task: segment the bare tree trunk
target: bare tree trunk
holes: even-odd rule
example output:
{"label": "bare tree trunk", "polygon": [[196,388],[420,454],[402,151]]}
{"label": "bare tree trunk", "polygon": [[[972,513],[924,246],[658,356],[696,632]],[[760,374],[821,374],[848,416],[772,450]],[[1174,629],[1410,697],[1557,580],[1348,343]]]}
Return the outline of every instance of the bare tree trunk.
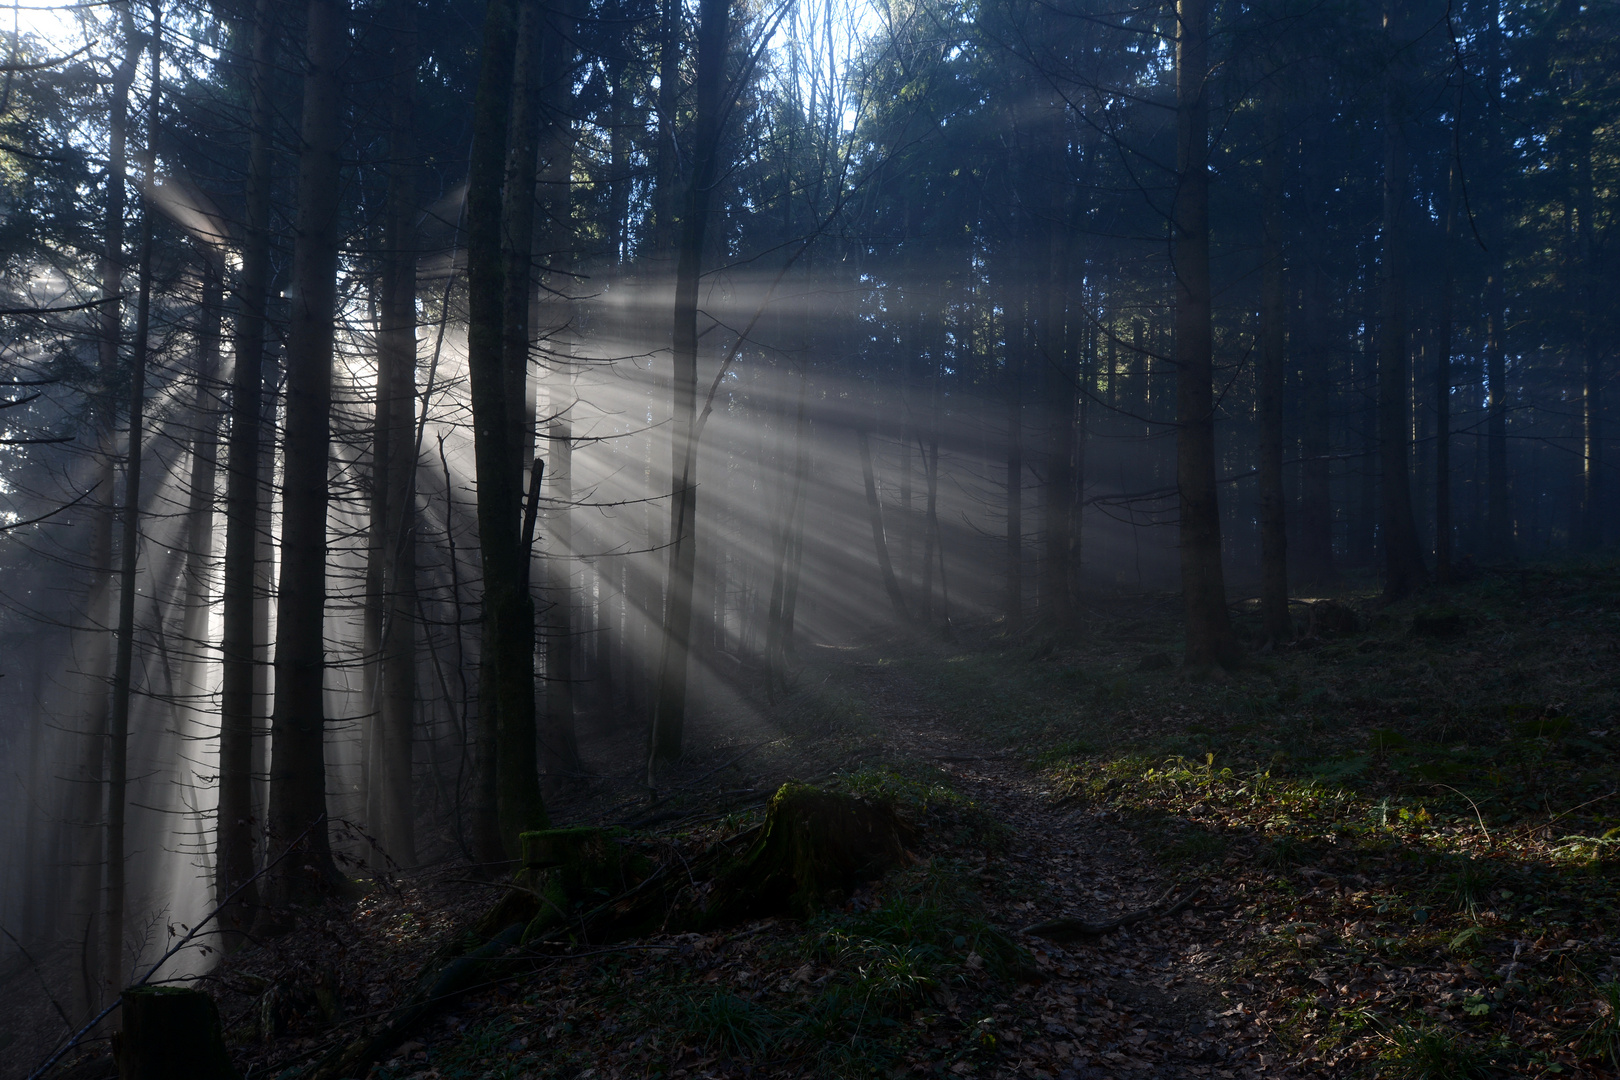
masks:
{"label": "bare tree trunk", "polygon": [[794,524],[799,518],[806,468],[806,404],[807,378],[801,369],[795,427],[792,474],[779,516],[772,551],[772,581],[767,614],[766,639],[767,694],[773,701],[777,686],[787,689],[787,669],[784,619],[789,567],[789,554],[793,539]]}
{"label": "bare tree trunk", "polygon": [[[126,882],[125,845],[128,735],[133,676],[136,584],[140,536],[141,475],[147,360],[149,342],[155,207],[149,197],[143,197],[140,229],[137,310],[129,367],[130,387],[120,561],[120,584],[116,648],[109,721],[109,760],[108,793],[105,989],[109,998],[117,997],[125,985],[126,973],[123,945]],[[161,37],[160,8],[154,7],[151,37],[151,84],[147,109],[148,140],[143,164],[148,191],[155,185],[161,87]]]}
{"label": "bare tree trunk", "polygon": [[672,361],[673,421],[671,428],[671,521],[665,618],[657,695],[648,759],[648,783],[652,785],[660,769],[678,759],[683,742],[696,549],[697,479],[697,308],[702,256],[719,153],[731,0],[701,0],[696,83],[694,166],[685,197],[675,288]]}
{"label": "bare tree trunk", "polygon": [[1279,72],[1273,72],[1264,89],[1265,131],[1262,189],[1263,243],[1258,366],[1257,370],[1259,435],[1258,462],[1261,544],[1261,618],[1266,640],[1275,643],[1291,640],[1293,632],[1288,603],[1287,546],[1283,478],[1283,441],[1285,370],[1285,309],[1283,213],[1285,148]]}
{"label": "bare tree trunk", "polygon": [[103,934],[98,921],[104,909],[105,835],[96,827],[104,820],[105,776],[109,729],[109,689],[113,663],[110,632],[112,591],[117,407],[114,388],[119,382],[119,350],[122,339],[128,100],[142,46],[126,4],[120,8],[126,51],[114,74],[110,101],[108,174],[101,276],[100,336],[98,343],[98,384],[94,402],[97,439],[96,483],[100,493],[93,518],[89,558],[93,579],[87,597],[88,646],[85,667],[88,695],[78,818],[95,833],[77,857],[82,864],[74,886],[73,917],[87,920],[83,948],[85,1014],[92,1015],[100,1009]]}
{"label": "bare tree trunk", "polygon": [[407,866],[415,863],[414,813],[412,791],[417,635],[415,605],[415,390],[417,354],[416,191],[413,127],[417,56],[414,0],[394,0],[389,17],[393,27],[390,147],[384,253],[379,303],[377,402],[373,430],[373,474],[369,584],[376,631],[368,653],[375,657],[370,707],[373,737],[367,740],[367,820],[386,858]]}
{"label": "bare tree trunk", "polygon": [[[1404,83],[1399,62],[1392,62],[1385,91],[1383,217],[1383,308],[1378,369],[1379,445],[1382,502],[1381,527],[1385,559],[1385,598],[1395,600],[1406,597],[1427,582],[1412,510],[1408,457],[1410,425],[1405,259],[1405,240],[1409,165],[1404,128]],[[1386,0],[1385,14],[1392,50],[1403,48],[1399,3]]]}
{"label": "bare tree trunk", "polygon": [[572,454],[571,425],[564,410],[553,401],[554,416],[550,425],[551,464],[550,477],[555,508],[549,515],[551,548],[546,559],[547,601],[545,623],[546,681],[545,691],[546,715],[541,747],[542,765],[548,775],[557,776],[578,771],[579,765],[575,719],[575,675],[573,663],[577,635],[574,621],[572,499]]}
{"label": "bare tree trunk", "polygon": [[[551,369],[548,374],[550,423],[546,436],[552,452],[551,480],[554,496],[545,516],[551,539],[544,569],[545,608],[542,620],[546,658],[545,710],[541,730],[541,768],[551,778],[580,771],[576,722],[579,647],[578,600],[575,584],[572,476],[572,410],[578,373],[573,356],[573,290],[566,272],[550,274],[543,306],[550,314],[545,332],[550,339]],[[554,9],[544,44],[545,106],[549,127],[544,154],[545,248],[552,265],[566,271],[575,261],[576,239],[571,218],[573,203],[572,171],[577,131],[568,109],[573,30],[579,4],[570,1]]]}
{"label": "bare tree trunk", "polygon": [[1600,283],[1595,257],[1595,203],[1593,174],[1593,135],[1590,117],[1586,118],[1580,133],[1575,199],[1578,213],[1577,236],[1580,289],[1578,305],[1585,315],[1582,412],[1583,455],[1582,506],[1577,546],[1588,551],[1600,549],[1605,541],[1604,428],[1603,416],[1605,375],[1604,354],[1599,329],[1601,316]]}
{"label": "bare tree trunk", "polygon": [[469,296],[468,361],[474,417],[478,517],[483,578],[483,645],[480,658],[479,707],[481,730],[487,740],[481,758],[493,761],[496,828],[477,830],[478,858],[487,861],[516,856],[519,833],[546,824],[537,771],[534,716],[533,604],[526,585],[526,555],[520,550],[521,494],[512,447],[520,433],[511,429],[510,384],[504,362],[504,284],[501,189],[511,112],[516,24],[511,0],[491,0],[487,6],[482,63],[476,99],[467,213]]}
{"label": "bare tree trunk", "polygon": [[[269,832],[273,844],[301,843],[302,856],[282,860],[267,877],[266,897],[273,908],[307,904],[339,879],[330,852],[326,819],[324,736],[324,622],[330,420],[335,318],[343,106],[339,69],[346,53],[346,0],[309,0],[307,20],[306,61],[294,249],[289,289],[291,308],[287,347],[281,574],[277,609]],[[267,911],[267,926],[277,926],[283,916]]]}
{"label": "bare tree trunk", "polygon": [[1211,286],[1209,264],[1209,188],[1207,123],[1208,33],[1206,0],[1177,0],[1176,93],[1178,182],[1173,213],[1173,259],[1176,281],[1177,465],[1180,511],[1180,557],[1187,628],[1184,662],[1189,667],[1230,666],[1240,660],[1227,609],[1221,555],[1221,536],[1215,469]]}
{"label": "bare tree trunk", "polygon": [[[1072,357],[1067,326],[1069,251],[1068,230],[1053,225],[1050,233],[1048,270],[1042,291],[1044,309],[1040,323],[1040,345],[1045,376],[1046,470],[1044,508],[1045,555],[1041,595],[1046,617],[1057,627],[1066,627],[1074,622],[1073,572],[1075,489],[1073,463],[1075,451],[1075,394]],[[1061,209],[1061,201],[1053,199],[1056,208]]]}
{"label": "bare tree trunk", "polygon": [[1006,306],[1005,404],[1006,414],[1004,589],[1003,609],[1005,618],[1004,627],[1010,633],[1017,630],[1021,622],[1023,594],[1023,526],[1022,522],[1023,466],[1023,385],[1025,353],[1028,346],[1028,326],[1022,298],[1014,298]]}
{"label": "bare tree trunk", "polygon": [[[1448,173],[1448,185],[1444,203],[1441,242],[1442,274],[1436,362],[1435,400],[1436,419],[1435,486],[1435,580],[1441,584],[1448,584],[1452,579],[1451,431],[1450,399],[1452,390],[1451,355],[1453,348],[1454,317],[1456,219],[1461,193],[1460,142],[1461,115],[1453,115],[1452,156]],[[1459,85],[1456,105],[1460,110],[1463,94]]]}
{"label": "bare tree trunk", "polygon": [[654,203],[654,256],[661,264],[669,258],[675,241],[676,206],[678,198],[679,156],[676,117],[680,88],[680,54],[683,5],[680,0],[662,0],[661,8],[657,108],[657,148],[654,157],[655,168]]}
{"label": "bare tree trunk", "polygon": [[1501,103],[1503,92],[1502,40],[1496,0],[1487,3],[1484,51],[1485,73],[1485,130],[1483,200],[1489,218],[1483,223],[1490,248],[1485,254],[1487,261],[1485,290],[1487,409],[1486,428],[1486,550],[1492,559],[1512,559],[1515,554],[1514,526],[1509,486],[1506,429],[1507,401],[1505,343],[1504,261],[1501,253],[1506,231],[1506,215],[1499,210],[1502,168],[1499,158],[1503,121]]}
{"label": "bare tree trunk", "polygon": [[876,487],[872,456],[867,432],[863,429],[857,433],[869,519],[875,552],[884,587],[896,615],[903,621],[909,620],[907,605],[893,568],[885,530],[881,503]]}
{"label": "bare tree trunk", "polygon": [[205,250],[203,254],[203,284],[198,313],[196,376],[187,516],[184,614],[181,634],[186,656],[182,685],[188,701],[187,711],[197,711],[199,698],[205,691],[204,656],[207,640],[220,415],[219,368],[223,314],[223,262],[217,250]]}

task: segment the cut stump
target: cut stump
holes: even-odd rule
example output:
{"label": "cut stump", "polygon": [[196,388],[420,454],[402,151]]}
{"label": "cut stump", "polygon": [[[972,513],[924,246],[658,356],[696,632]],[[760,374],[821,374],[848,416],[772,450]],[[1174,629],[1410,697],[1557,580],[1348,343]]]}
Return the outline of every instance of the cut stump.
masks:
{"label": "cut stump", "polygon": [[610,898],[623,893],[647,877],[652,867],[646,858],[630,851],[622,841],[628,834],[617,828],[577,827],[526,832],[521,835],[522,867],[516,883],[532,891],[539,906],[524,935],[525,942],[569,922],[581,909],[594,908]]}
{"label": "cut stump", "polygon": [[218,1012],[213,999],[204,991],[190,988],[142,986],[126,989],[121,996],[122,1028],[114,1040],[120,1080],[170,1080],[181,1076],[193,1080],[239,1080],[224,1045]]}
{"label": "cut stump", "polygon": [[770,802],[760,836],[744,855],[718,872],[708,906],[700,922],[710,928],[768,915],[782,913],[802,917],[840,902],[856,884],[881,878],[886,872],[909,861],[903,841],[909,831],[888,805],[791,782],[783,785]]}

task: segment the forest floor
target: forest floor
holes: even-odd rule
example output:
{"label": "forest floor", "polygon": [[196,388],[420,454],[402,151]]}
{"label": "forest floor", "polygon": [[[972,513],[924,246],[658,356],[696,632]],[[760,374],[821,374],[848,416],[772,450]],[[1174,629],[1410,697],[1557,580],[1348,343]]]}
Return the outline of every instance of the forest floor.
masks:
{"label": "forest floor", "polygon": [[[954,641],[892,636],[805,647],[798,692],[772,710],[746,689],[693,728],[693,751],[655,808],[606,781],[553,801],[558,822],[635,820],[669,858],[689,857],[757,820],[766,797],[789,777],[893,801],[917,829],[912,864],[811,920],[767,919],[720,933],[656,934],[623,943],[555,945],[434,1014],[369,1074],[379,1080],[542,1077],[955,1076],[1048,1078],[1615,1076],[1620,1046],[1620,565],[1608,562],[1515,567],[1390,608],[1350,591],[1299,615],[1307,634],[1216,680],[1181,673],[1175,598],[1096,601],[1084,633],[1008,632],[994,624],[957,628]],[[455,864],[389,879],[290,935],[243,950],[203,981],[218,997],[234,1055],[250,1077],[295,1076],[404,999],[434,955],[488,909],[499,892]],[[1057,943],[1022,930],[1064,916],[1095,923],[1147,911],[1125,928]],[[1240,605],[1239,629],[1252,636],[1258,621]]]}

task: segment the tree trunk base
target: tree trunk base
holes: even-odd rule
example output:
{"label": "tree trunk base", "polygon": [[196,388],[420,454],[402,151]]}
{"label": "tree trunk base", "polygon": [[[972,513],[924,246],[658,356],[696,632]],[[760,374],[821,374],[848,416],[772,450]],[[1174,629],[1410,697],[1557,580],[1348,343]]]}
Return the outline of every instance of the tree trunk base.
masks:
{"label": "tree trunk base", "polygon": [[874,880],[910,860],[903,843],[908,831],[889,806],[790,782],[784,785],[771,800],[760,836],[743,856],[717,873],[707,909],[698,921],[707,928],[771,914],[787,914],[802,917],[839,902],[859,882]]}
{"label": "tree trunk base", "polygon": [[192,988],[140,986],[122,992],[122,1030],[116,1035],[114,1045],[120,1080],[171,1080],[180,1076],[192,1080],[238,1080],[225,1047],[217,1009],[209,994]]}

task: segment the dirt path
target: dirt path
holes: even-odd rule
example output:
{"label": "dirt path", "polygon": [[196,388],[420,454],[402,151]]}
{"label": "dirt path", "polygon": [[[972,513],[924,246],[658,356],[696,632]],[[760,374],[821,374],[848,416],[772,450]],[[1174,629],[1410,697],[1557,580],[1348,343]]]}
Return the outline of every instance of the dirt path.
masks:
{"label": "dirt path", "polygon": [[[1241,922],[1241,905],[1207,882],[1194,907],[1173,917],[1149,919],[1107,936],[1061,944],[1025,937],[1045,978],[1017,988],[989,1025],[1015,1062],[997,1075],[1089,1080],[1111,1077],[1288,1077],[1301,1075],[1280,1059],[1273,1038],[1251,1021],[1241,987],[1230,985],[1226,970]],[[1173,884],[1128,830],[1102,813],[1059,806],[1024,759],[984,746],[939,710],[918,703],[925,698],[902,672],[861,659],[851,677],[882,735],[884,756],[931,765],[950,775],[952,785],[1011,828],[1009,842],[978,871],[993,918],[1008,929],[1064,917],[1096,923],[1151,906]]]}

